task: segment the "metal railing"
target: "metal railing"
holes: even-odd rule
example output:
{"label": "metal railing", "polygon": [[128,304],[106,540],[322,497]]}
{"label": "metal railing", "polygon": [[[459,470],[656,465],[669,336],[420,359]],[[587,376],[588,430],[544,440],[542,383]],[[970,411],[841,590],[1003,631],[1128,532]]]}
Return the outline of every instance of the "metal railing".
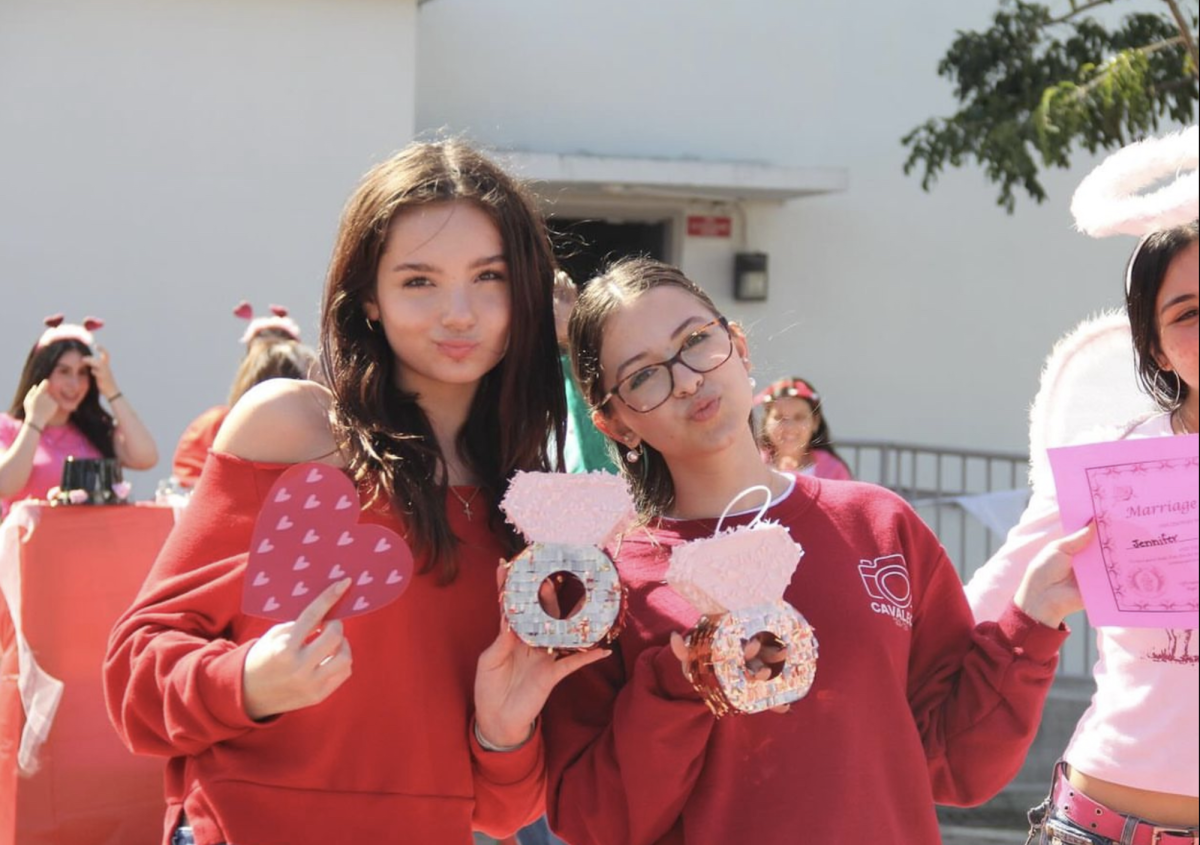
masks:
{"label": "metal railing", "polygon": [[[858,480],[878,484],[904,497],[938,537],[965,583],[999,549],[1008,531],[1018,520],[1029,498],[1028,454],[967,450],[880,441],[838,441],[837,448]],[[1071,677],[1090,677],[1094,658],[1093,639],[1085,616],[1081,613],[1067,621],[1073,632],[1062,652],[1059,674]]]}

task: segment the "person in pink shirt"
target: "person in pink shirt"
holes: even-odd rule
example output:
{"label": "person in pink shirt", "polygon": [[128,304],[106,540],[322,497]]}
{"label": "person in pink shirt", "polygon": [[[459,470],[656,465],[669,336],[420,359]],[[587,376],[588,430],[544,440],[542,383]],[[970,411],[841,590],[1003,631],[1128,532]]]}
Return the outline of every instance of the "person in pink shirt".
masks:
{"label": "person in pink shirt", "polygon": [[[1079,843],[1083,845],[1174,845],[1197,842],[1200,819],[1200,739],[1196,714],[1200,704],[1200,641],[1189,631],[1105,627],[1097,630],[1096,692],[1054,773],[1051,797],[1031,813],[1030,843]],[[1128,270],[1127,304],[1140,381],[1162,410],[1153,417],[1126,422],[1111,433],[1114,439],[1196,434],[1200,380],[1198,333],[1200,256],[1196,221],[1145,237],[1134,252]],[[1054,489],[1036,488],[1032,502],[1002,547],[968,584],[967,595],[977,621],[996,619],[1012,597],[1031,562],[1047,546],[1063,536]],[[1088,433],[1086,440],[1103,439]]]}
{"label": "person in pink shirt", "polygon": [[755,397],[755,405],[763,407],[759,436],[764,459],[778,470],[834,480],[850,480],[853,475],[834,447],[829,426],[821,405],[821,397],[809,382],[797,377],[777,380]]}
{"label": "person in pink shirt", "polygon": [[[90,317],[83,325],[68,324],[58,315],[46,319],[47,327],[27,357],[9,413],[0,414],[0,518],[6,515],[14,502],[29,498],[45,499],[49,491],[60,484],[65,458],[117,458],[123,467],[139,470],[151,469],[159,460],[155,442],[114,379],[107,350],[96,346],[92,332],[103,323]],[[111,410],[102,407],[101,396]]]}

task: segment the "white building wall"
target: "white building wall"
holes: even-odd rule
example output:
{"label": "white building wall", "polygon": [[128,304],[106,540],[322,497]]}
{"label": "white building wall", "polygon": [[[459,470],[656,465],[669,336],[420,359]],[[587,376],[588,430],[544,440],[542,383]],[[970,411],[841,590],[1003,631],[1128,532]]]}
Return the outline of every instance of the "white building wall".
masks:
{"label": "white building wall", "polygon": [[[994,189],[976,170],[951,171],[931,195],[902,173],[901,135],[928,117],[952,112],[949,83],[936,76],[936,66],[957,31],[987,26],[996,0],[930,0],[870,3],[763,0],[607,0],[601,4],[568,0],[436,0],[422,7],[419,26],[417,131],[447,128],[502,149],[616,156],[751,160],[798,167],[846,167],[851,189],[842,194],[746,208],[749,230],[724,243],[683,238],[673,257],[735,317],[749,324],[761,382],[791,373],[810,377],[825,394],[827,414],[837,436],[1022,451],[1026,443],[1026,414],[1044,357],[1060,334],[1096,309],[1119,305],[1129,240],[1092,241],[1072,232],[1068,206],[1073,188],[1094,162],[1082,156],[1075,170],[1046,177],[1052,199],[1040,208],[1024,200],[1012,218],[993,204]],[[732,251],[744,247],[770,253],[771,297],[765,305],[742,305],[731,302]]]}
{"label": "white building wall", "polygon": [[153,480],[167,475],[176,439],[192,416],[225,398],[242,349],[237,342],[244,326],[229,314],[242,297],[263,311],[272,301],[289,305],[314,344],[320,291],[340,208],[366,168],[412,139],[415,107],[415,0],[291,0],[287,3],[252,0],[1,0],[0,15],[0,402],[6,410],[22,364],[45,315],[63,310],[75,322],[92,313],[108,321],[98,338],[111,350],[116,378],[158,438],[164,462],[138,480],[138,494],[153,493]]}

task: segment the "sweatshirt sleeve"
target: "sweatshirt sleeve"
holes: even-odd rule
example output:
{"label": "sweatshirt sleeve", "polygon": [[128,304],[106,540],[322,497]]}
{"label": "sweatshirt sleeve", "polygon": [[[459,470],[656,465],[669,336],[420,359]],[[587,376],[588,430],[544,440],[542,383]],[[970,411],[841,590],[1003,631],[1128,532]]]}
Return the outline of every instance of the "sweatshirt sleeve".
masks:
{"label": "sweatshirt sleeve", "polygon": [[193,497],[162,549],[132,607],[118,620],[110,637],[103,669],[106,702],[112,722],[126,745],[136,753],[165,756],[195,755],[214,744],[262,727],[246,715],[243,697],[242,672],[246,654],[254,640],[234,642],[232,625],[239,616],[246,555],[259,506],[283,466],[270,470],[225,456],[213,455]]}
{"label": "sweatshirt sleeve", "polygon": [[550,699],[545,716],[548,751],[548,814],[553,830],[574,845],[639,845],[659,841],[675,826],[704,765],[706,748],[716,720],[687,680],[669,645],[648,648],[638,656],[628,681],[619,647],[611,657],[564,679]]}
{"label": "sweatshirt sleeve", "polygon": [[540,723],[530,741],[518,749],[506,753],[486,750],[476,739],[473,722],[469,740],[471,753],[476,804],[472,823],[476,830],[497,838],[505,838],[543,815],[545,803],[545,747]]}
{"label": "sweatshirt sleeve", "polygon": [[997,621],[974,624],[958,575],[934,537],[925,530],[923,553],[935,562],[914,614],[907,697],[924,746],[935,800],[941,804],[968,806],[982,803],[997,794],[1018,773],[1039,726],[1044,702],[1055,676],[1059,650],[1067,635],[1066,628],[1050,629],[1027,616],[1008,600]]}
{"label": "sweatshirt sleeve", "polygon": [[1016,526],[1010,531],[1004,544],[972,577],[966,588],[968,602],[977,621],[997,621],[1004,613],[1014,597],[1027,569],[1034,558],[1046,545],[1061,538],[1063,534],[1057,502],[1053,494],[1036,493]]}

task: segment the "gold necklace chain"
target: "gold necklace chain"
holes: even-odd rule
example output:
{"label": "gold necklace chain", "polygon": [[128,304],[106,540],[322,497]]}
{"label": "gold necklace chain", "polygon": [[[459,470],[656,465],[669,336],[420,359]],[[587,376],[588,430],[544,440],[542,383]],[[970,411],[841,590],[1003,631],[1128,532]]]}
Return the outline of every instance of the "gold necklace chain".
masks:
{"label": "gold necklace chain", "polygon": [[480,492],[480,488],[476,487],[469,498],[465,498],[456,490],[454,486],[449,486],[451,493],[459,500],[463,507],[465,515],[468,521],[473,520],[473,511],[471,506]]}

